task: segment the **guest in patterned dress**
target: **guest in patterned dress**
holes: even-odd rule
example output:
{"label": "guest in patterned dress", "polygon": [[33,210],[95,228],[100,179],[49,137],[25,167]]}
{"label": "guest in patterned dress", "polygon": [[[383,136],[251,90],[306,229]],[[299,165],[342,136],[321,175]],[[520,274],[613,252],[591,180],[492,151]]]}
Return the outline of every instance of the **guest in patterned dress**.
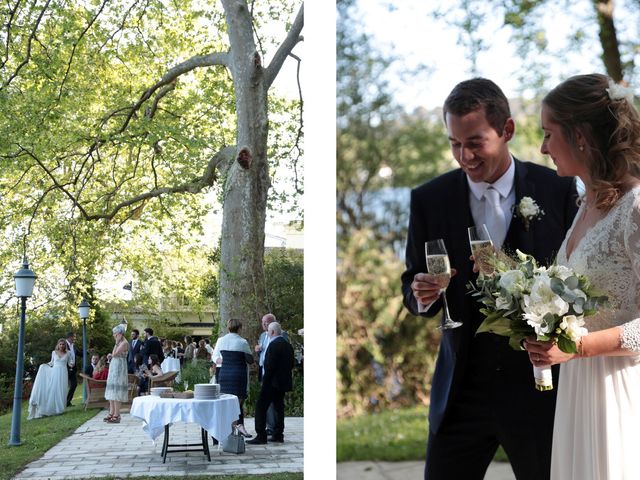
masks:
{"label": "guest in patterned dress", "polygon": [[248,394],[248,370],[247,365],[253,363],[254,359],[249,345],[246,339],[242,338],[238,333],[242,326],[242,322],[237,319],[230,319],[227,324],[229,333],[218,339],[213,352],[212,359],[217,364],[221,359],[222,363],[218,376],[218,381],[220,385],[220,392],[225,393],[232,394],[238,397],[240,406],[240,414],[237,423],[238,430],[246,437],[250,438],[251,436],[246,430],[243,424],[244,419],[243,408],[243,404]]}
{"label": "guest in patterned dress", "polygon": [[128,400],[128,367],[127,360],[129,343],[126,340],[124,334],[126,330],[126,323],[121,323],[112,329],[115,343],[112,353],[105,392],[105,399],[109,401],[109,413],[104,420],[109,423],[120,423],[120,404]]}

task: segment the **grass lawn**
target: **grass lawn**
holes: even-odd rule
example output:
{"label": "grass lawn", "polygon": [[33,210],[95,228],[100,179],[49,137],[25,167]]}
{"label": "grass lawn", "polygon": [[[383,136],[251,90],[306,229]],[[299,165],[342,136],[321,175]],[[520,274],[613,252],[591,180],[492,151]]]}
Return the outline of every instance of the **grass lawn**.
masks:
{"label": "grass lawn", "polygon": [[80,394],[75,396],[73,402],[75,406],[67,408],[63,415],[49,417],[28,421],[27,401],[23,401],[20,426],[20,439],[23,445],[17,446],[8,446],[11,433],[12,412],[0,416],[0,463],[2,467],[0,471],[0,479],[9,479],[29,463],[41,457],[45,452],[74,431],[81,425],[101,411],[100,409],[91,409],[84,411],[82,404],[82,386],[78,385]]}
{"label": "grass lawn", "polygon": [[[383,412],[337,421],[337,461],[402,461],[413,460],[424,461],[426,448],[426,441],[428,434],[428,408],[423,406]],[[496,461],[507,461],[506,455],[500,446],[495,458]]]}

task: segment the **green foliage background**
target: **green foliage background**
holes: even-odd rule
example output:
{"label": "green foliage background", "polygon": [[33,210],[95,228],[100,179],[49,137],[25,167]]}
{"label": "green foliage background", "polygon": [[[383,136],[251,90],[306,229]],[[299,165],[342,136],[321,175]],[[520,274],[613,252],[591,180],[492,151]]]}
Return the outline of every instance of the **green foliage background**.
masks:
{"label": "green foliage background", "polygon": [[[437,319],[415,318],[402,305],[400,276],[404,268],[404,250],[408,220],[409,190],[457,166],[450,152],[440,109],[426,110],[418,106],[402,107],[395,101],[395,90],[404,83],[428,87],[432,66],[419,65],[417,57],[402,58],[402,52],[393,48],[384,49],[375,39],[376,32],[366,28],[362,19],[366,2],[359,0],[337,0],[337,248],[337,416],[343,417],[412,405],[427,404],[438,345]],[[457,2],[423,4],[432,20],[444,22],[459,33],[459,42],[467,51],[466,64],[459,66],[471,76],[491,76],[491,71],[479,72],[478,58],[491,47],[492,33],[484,30],[495,21],[511,35],[512,43],[527,67],[517,74],[520,81],[518,91],[527,93],[526,100],[519,98],[509,99],[516,122],[516,134],[509,148],[518,159],[554,166],[540,154],[539,101],[552,82],[581,72],[569,71],[563,56],[575,51],[554,52],[548,40],[548,23],[541,20],[555,8],[580,13],[578,30],[570,45],[593,60],[594,71],[605,71],[617,80],[633,81],[637,76],[639,35],[637,27],[640,10],[636,2],[625,2],[624,14],[618,13],[613,26],[605,34],[618,33],[622,70],[610,69],[612,52],[599,45],[598,32],[604,28],[597,13],[598,2],[510,2],[465,0]],[[389,16],[397,9],[418,7],[378,2],[387,5]],[[550,70],[552,59],[558,67]]]}

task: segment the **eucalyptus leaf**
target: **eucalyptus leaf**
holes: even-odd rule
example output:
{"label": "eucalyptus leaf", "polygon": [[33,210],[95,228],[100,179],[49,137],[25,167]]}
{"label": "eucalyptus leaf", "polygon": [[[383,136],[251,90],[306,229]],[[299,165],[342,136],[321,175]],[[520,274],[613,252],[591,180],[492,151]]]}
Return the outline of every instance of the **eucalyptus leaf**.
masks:
{"label": "eucalyptus leaf", "polygon": [[561,296],[561,298],[565,301],[569,303],[571,303],[575,302],[578,297],[577,296],[573,291],[566,289],[565,290]]}
{"label": "eucalyptus leaf", "polygon": [[555,277],[550,279],[550,288],[556,295],[561,296],[564,294],[565,290],[565,286],[564,282],[560,279]]}
{"label": "eucalyptus leaf", "polygon": [[576,289],[579,285],[579,281],[578,277],[574,276],[571,276],[564,280],[566,287],[572,290]]}

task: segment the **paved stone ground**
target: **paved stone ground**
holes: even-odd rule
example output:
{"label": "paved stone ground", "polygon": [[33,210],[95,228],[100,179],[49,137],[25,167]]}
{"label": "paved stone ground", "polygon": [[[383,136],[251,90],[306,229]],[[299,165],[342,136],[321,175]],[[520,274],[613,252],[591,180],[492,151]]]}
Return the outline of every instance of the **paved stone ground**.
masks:
{"label": "paved stone ground", "polygon": [[[106,409],[81,426],[71,435],[45,453],[43,457],[29,464],[14,480],[81,479],[108,476],[124,477],[149,476],[174,476],[230,474],[254,474],[303,471],[303,418],[285,418],[285,442],[253,446],[247,444],[245,454],[237,455],[223,452],[212,445],[210,437],[211,463],[202,452],[168,453],[165,465],[160,457],[163,436],[158,436],[155,446],[142,429],[142,421],[123,412],[121,424],[108,424],[102,421],[106,413]],[[200,427],[196,424],[177,423],[171,426],[171,443],[197,443],[200,438]],[[245,426],[250,433],[254,433],[254,418],[245,418]]]}
{"label": "paved stone ground", "polygon": [[[342,462],[337,464],[337,480],[420,480],[424,478],[424,462],[411,461],[403,462],[379,462],[368,461],[364,462]],[[504,463],[492,462],[483,480],[516,480],[509,463]]]}

